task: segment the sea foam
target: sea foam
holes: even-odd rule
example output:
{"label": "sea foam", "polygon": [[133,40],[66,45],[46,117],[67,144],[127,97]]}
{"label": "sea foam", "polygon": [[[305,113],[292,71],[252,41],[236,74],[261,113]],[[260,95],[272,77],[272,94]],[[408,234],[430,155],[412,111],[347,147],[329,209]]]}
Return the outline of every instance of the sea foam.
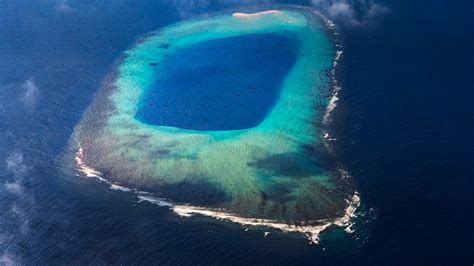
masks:
{"label": "sea foam", "polygon": [[[352,197],[346,200],[347,205],[341,216],[333,219],[318,220],[318,225],[303,225],[289,224],[270,219],[265,219],[242,217],[222,209],[215,209],[190,205],[192,204],[177,204],[167,199],[155,196],[151,193],[125,187],[115,183],[111,182],[104,178],[101,172],[86,164],[84,158],[83,150],[80,146],[75,155],[76,165],[76,169],[81,173],[87,177],[95,178],[100,181],[109,185],[109,189],[133,193],[137,198],[139,202],[148,202],[155,205],[168,208],[181,217],[190,217],[194,215],[199,215],[239,224],[245,226],[272,228],[284,232],[291,232],[304,234],[313,245],[319,243],[321,233],[332,226],[344,227],[344,231],[348,233],[353,233],[352,224],[353,226],[353,220],[356,216],[356,212],[360,205],[360,194],[356,191]],[[344,171],[345,175],[349,174]]]}

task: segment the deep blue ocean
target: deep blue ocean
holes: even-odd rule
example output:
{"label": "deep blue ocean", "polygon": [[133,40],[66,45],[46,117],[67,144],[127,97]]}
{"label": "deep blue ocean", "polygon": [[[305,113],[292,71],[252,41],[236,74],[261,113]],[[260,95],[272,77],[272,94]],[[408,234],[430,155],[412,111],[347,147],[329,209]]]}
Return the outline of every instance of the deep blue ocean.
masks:
{"label": "deep blue ocean", "polygon": [[[245,230],[242,226],[197,217],[181,219],[165,208],[146,203],[138,203],[130,194],[113,190],[95,180],[64,174],[61,159],[73,130],[121,54],[144,34],[185,18],[238,7],[237,1],[0,1],[0,265],[19,264],[35,265],[54,264],[244,264],[379,265],[472,265],[474,261],[474,115],[473,100],[474,55],[474,13],[472,1],[360,1],[312,1],[316,6],[336,23],[344,53],[338,67],[337,76],[341,86],[338,105],[333,114],[331,128],[335,152],[357,182],[362,202],[353,235],[336,229],[322,235],[321,244],[311,246],[301,235],[273,232],[264,238],[262,230]],[[290,1],[291,4],[310,5],[310,1]]]}

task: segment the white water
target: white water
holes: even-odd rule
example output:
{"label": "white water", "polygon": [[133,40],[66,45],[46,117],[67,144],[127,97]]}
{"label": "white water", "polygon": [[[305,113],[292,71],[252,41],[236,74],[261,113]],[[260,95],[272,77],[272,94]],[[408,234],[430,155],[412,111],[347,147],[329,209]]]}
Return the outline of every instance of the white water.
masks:
{"label": "white water", "polygon": [[358,191],[347,201],[347,205],[342,216],[334,219],[320,220],[320,225],[299,225],[287,224],[269,219],[248,218],[239,216],[222,209],[214,209],[184,204],[176,204],[168,200],[154,196],[150,193],[124,187],[114,183],[110,182],[104,178],[102,173],[87,165],[84,160],[83,148],[79,148],[75,157],[77,170],[82,173],[87,177],[91,177],[96,178],[100,181],[108,184],[110,189],[134,193],[139,202],[147,202],[171,209],[176,214],[183,217],[189,217],[195,215],[200,215],[214,218],[219,220],[223,220],[247,226],[266,227],[280,230],[284,232],[295,232],[305,234],[311,243],[318,243],[320,234],[322,232],[332,225],[342,227],[344,227],[347,233],[352,233],[352,220],[356,215],[356,211],[360,204],[360,199]]}

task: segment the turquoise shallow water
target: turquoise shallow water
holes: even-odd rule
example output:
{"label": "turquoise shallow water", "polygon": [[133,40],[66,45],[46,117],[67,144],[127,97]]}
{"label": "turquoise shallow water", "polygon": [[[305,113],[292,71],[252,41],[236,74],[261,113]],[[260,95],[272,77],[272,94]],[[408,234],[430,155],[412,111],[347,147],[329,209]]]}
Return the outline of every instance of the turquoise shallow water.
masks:
{"label": "turquoise shallow water", "polygon": [[[321,223],[320,219],[341,217],[354,191],[350,178],[344,178],[331,157],[323,138],[322,122],[329,99],[331,81],[330,75],[335,55],[334,46],[318,16],[304,11],[274,10],[255,14],[224,14],[207,18],[185,21],[172,25],[150,35],[125,53],[110,84],[105,88],[77,128],[73,145],[80,150],[86,163],[105,175],[108,179],[123,185],[157,193],[161,197],[180,203],[222,210],[241,216],[270,219],[277,221]],[[248,95],[241,99],[234,94],[241,92],[242,87],[228,88],[236,83],[241,84]],[[209,98],[220,102],[210,107]],[[212,57],[221,52],[220,61]],[[212,67],[223,68],[216,72]]]}

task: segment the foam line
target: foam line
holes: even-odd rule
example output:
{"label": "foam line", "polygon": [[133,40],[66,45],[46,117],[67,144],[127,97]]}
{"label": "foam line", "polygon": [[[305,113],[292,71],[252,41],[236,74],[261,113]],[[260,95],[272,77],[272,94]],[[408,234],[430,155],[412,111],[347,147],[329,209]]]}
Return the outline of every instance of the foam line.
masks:
{"label": "foam line", "polygon": [[310,242],[315,244],[319,243],[321,233],[333,225],[345,228],[345,232],[349,233],[353,233],[352,225],[352,221],[356,216],[356,212],[360,204],[360,200],[359,193],[356,191],[352,197],[347,200],[347,206],[344,211],[342,216],[334,219],[320,220],[318,225],[302,225],[288,224],[269,219],[263,219],[242,217],[222,209],[214,209],[184,204],[178,204],[166,199],[154,196],[151,193],[128,188],[115,183],[110,182],[103,178],[103,174],[95,169],[87,165],[84,161],[82,148],[79,148],[76,154],[76,166],[78,171],[83,173],[87,177],[95,178],[108,184],[110,189],[126,192],[132,192],[137,197],[139,202],[148,202],[155,205],[168,208],[181,217],[190,217],[194,215],[199,215],[236,223],[244,226],[265,227],[279,230],[283,232],[292,232],[304,234]]}
{"label": "foam line", "polygon": [[81,147],[80,146],[76,154],[75,158],[77,166],[77,169],[88,177],[94,177],[99,179],[104,182],[109,182],[103,178],[102,177],[102,173],[98,171],[92,167],[89,166],[85,163],[84,158],[83,148]]}
{"label": "foam line", "polygon": [[167,206],[180,216],[187,217],[194,215],[200,215],[215,218],[215,219],[228,221],[246,226],[267,227],[280,230],[284,232],[292,232],[301,233],[307,236],[308,240],[315,244],[319,243],[320,237],[320,233],[327,229],[333,225],[345,228],[347,233],[352,233],[351,225],[351,219],[356,217],[356,211],[360,204],[360,198],[358,192],[356,192],[349,201],[342,216],[335,219],[325,220],[320,220],[321,225],[300,225],[288,224],[269,219],[248,218],[239,216],[225,211],[215,210],[207,208],[188,205],[175,205],[162,199],[146,196],[138,196],[141,201],[145,201],[162,206]]}

